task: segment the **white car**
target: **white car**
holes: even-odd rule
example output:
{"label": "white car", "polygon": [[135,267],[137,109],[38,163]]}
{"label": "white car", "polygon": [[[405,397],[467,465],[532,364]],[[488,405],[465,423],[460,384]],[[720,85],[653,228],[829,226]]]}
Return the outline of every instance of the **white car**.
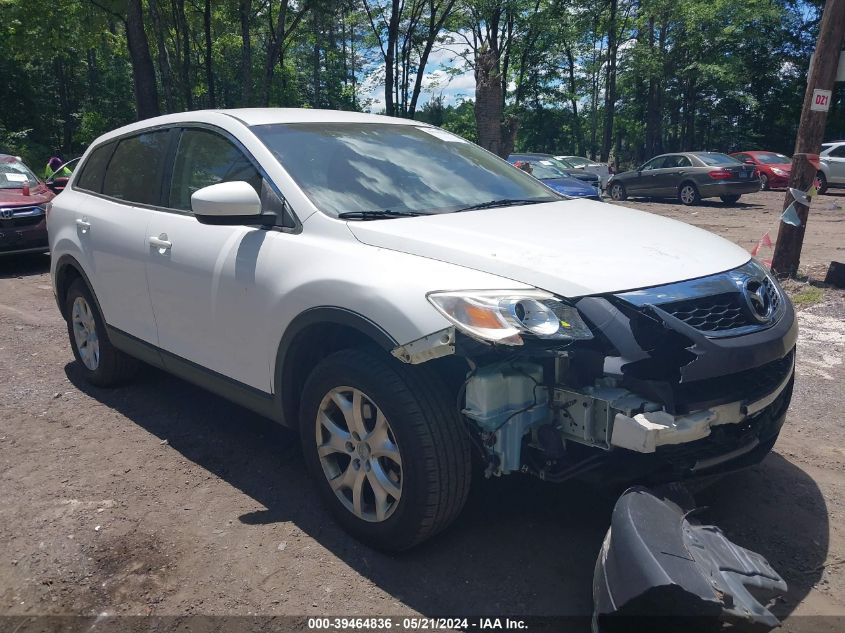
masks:
{"label": "white car", "polygon": [[96,139],[48,213],[52,282],[80,370],[91,383],[105,387],[126,382],[141,361],[177,375],[299,431],[306,461],[322,497],[346,530],[375,547],[394,551],[411,547],[446,527],[459,514],[469,491],[473,451],[489,477],[522,471],[552,482],[592,476],[605,482],[662,481],[703,477],[756,463],[773,447],[791,397],[797,331],[792,306],[774,279],[739,246],[695,227],[628,208],[564,198],[501,159],[439,128],[403,119],[308,109],[246,109],[179,113],[131,124]]}
{"label": "white car", "polygon": [[822,148],[819,156],[820,160],[820,169],[817,175],[819,183],[819,192],[824,193],[830,188],[845,188],[845,141],[838,141],[822,144]]}
{"label": "white car", "polygon": [[595,161],[579,156],[563,155],[559,155],[554,157],[570,165],[575,169],[583,170],[583,171],[596,174],[599,178],[600,186],[602,190],[606,190],[609,179],[612,173],[608,164]]}

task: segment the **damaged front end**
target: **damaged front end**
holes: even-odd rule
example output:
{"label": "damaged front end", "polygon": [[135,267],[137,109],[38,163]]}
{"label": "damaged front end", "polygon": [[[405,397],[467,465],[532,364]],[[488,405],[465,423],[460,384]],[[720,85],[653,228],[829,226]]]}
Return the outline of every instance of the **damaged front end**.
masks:
{"label": "damaged front end", "polygon": [[753,261],[737,269],[696,280],[636,291],[564,301],[547,293],[432,293],[430,300],[455,326],[395,349],[393,355],[410,364],[445,358],[463,358],[469,368],[458,394],[459,405],[484,455],[487,476],[521,471],[552,481],[600,473],[602,482],[665,481],[708,475],[758,462],[774,444],[791,397],[797,329],[792,306],[775,281],[763,268]]}
{"label": "damaged front end", "polygon": [[593,584],[593,633],[644,631],[651,633],[683,631],[719,631],[727,624],[732,631],[768,631],[780,624],[764,603],[786,593],[788,586],[762,555],[733,544],[716,526],[697,524],[689,509],[644,488],[632,488],[620,497],[614,509],[611,524],[596,563]]}

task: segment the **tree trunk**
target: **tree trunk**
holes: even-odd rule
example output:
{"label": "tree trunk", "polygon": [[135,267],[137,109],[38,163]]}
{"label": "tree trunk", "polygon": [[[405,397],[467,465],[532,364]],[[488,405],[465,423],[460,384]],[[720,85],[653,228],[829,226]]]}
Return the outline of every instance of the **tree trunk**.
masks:
{"label": "tree trunk", "polygon": [[176,4],[175,8],[177,29],[181,40],[181,49],[182,57],[180,66],[180,70],[182,86],[185,102],[185,106],[187,110],[193,109],[193,88],[191,80],[191,48],[190,33],[185,10],[185,0],[176,0]]}
{"label": "tree trunk", "polygon": [[498,69],[498,55],[495,49],[485,47],[478,51],[475,58],[476,97],[474,107],[479,145],[491,152],[505,158],[502,134],[502,119],[503,115],[502,100],[502,84]]}
{"label": "tree trunk", "polygon": [[149,0],[148,6],[156,39],[157,54],[159,70],[161,78],[164,95],[165,108],[167,112],[174,112],[176,109],[171,64],[164,37],[164,28],[162,23],[161,12],[158,4],[158,0]]}
{"label": "tree trunk", "polygon": [[205,46],[205,61],[206,79],[209,107],[216,108],[216,98],[213,67],[212,34],[211,11],[211,0],[205,0],[204,11],[204,18],[203,22],[204,26]]}
{"label": "tree trunk", "polygon": [[154,66],[150,54],[148,42],[144,28],[141,0],[128,0],[126,29],[127,33],[127,43],[131,61],[138,120],[141,120],[160,115]]}
{"label": "tree trunk", "polygon": [[616,95],[617,37],[617,18],[618,0],[610,0],[610,10],[608,36],[608,47],[607,51],[608,57],[606,76],[605,97],[605,105],[602,147],[600,161],[608,162],[613,136],[613,130],[615,110]]}
{"label": "tree trunk", "polygon": [[584,137],[578,109],[577,88],[575,73],[575,63],[574,54],[571,46],[567,45],[565,50],[568,64],[569,88],[573,119],[573,130],[576,141],[577,152],[579,156],[585,156]]}
{"label": "tree trunk", "polygon": [[251,105],[252,95],[252,55],[250,31],[250,23],[252,7],[252,0],[239,0],[239,17],[240,21],[242,45],[241,52],[241,105],[247,107]]}
{"label": "tree trunk", "polygon": [[396,80],[396,71],[395,67],[400,15],[400,0],[392,0],[391,7],[391,13],[388,25],[388,37],[385,58],[385,111],[388,116],[393,116],[395,113],[394,93]]}

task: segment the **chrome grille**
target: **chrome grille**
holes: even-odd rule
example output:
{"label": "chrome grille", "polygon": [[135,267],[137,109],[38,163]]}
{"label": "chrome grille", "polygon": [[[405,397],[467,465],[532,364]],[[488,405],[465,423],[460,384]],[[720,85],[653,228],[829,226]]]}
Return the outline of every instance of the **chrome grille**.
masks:
{"label": "chrome grille", "polygon": [[[653,306],[675,317],[711,338],[737,336],[768,328],[779,321],[785,308],[785,300],[780,289],[764,268],[753,260],[740,267],[713,275],[670,284],[619,293],[616,297],[640,309]],[[761,303],[770,307],[766,314],[761,314],[757,309]],[[759,291],[764,293],[765,300],[760,302]]]}

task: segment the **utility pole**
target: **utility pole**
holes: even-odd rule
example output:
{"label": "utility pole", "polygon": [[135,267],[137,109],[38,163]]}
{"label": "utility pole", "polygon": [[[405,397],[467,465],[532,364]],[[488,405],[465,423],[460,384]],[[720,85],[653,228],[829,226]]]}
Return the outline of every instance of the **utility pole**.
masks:
{"label": "utility pole", "polygon": [[[824,138],[825,126],[840,55],[845,39],[845,0],[826,0],[820,25],[816,48],[808,78],[806,91],[793,158],[790,182],[790,187],[804,191],[808,190],[816,177],[817,167],[811,160],[811,156],[817,156]],[[801,224],[796,226],[780,222],[771,269],[779,275],[793,276],[797,274],[809,208],[795,201],[795,205]],[[788,191],[783,204],[784,211],[794,200]]]}

